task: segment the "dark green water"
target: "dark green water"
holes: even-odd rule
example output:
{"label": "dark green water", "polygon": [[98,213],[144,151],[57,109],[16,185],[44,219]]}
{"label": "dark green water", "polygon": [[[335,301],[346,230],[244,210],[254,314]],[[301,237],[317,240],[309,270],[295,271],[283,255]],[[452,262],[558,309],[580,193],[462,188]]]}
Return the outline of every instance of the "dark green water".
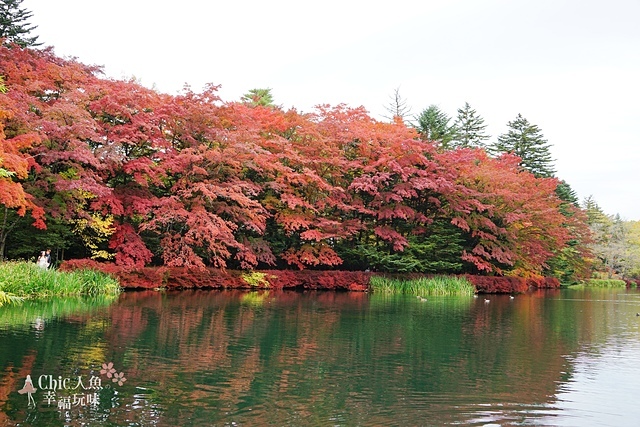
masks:
{"label": "dark green water", "polygon": [[[635,290],[602,290],[552,291],[507,297],[454,298],[434,297],[423,303],[414,297],[372,295],[361,293],[302,293],[290,292],[252,293],[205,291],[125,293],[115,300],[62,300],[0,308],[0,425],[71,426],[91,425],[122,426],[430,426],[453,425],[640,426],[640,310],[640,293]],[[20,392],[29,374],[36,389],[32,394],[34,405]],[[101,366],[108,363],[127,380],[116,384]],[[50,380],[69,380],[56,390]]]}

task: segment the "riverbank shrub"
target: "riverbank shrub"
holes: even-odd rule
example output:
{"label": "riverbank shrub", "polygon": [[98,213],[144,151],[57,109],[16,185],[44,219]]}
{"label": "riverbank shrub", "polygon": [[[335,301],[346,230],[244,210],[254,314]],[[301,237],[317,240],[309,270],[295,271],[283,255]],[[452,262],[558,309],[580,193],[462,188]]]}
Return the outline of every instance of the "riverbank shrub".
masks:
{"label": "riverbank shrub", "polygon": [[26,298],[33,297],[81,295],[116,294],[120,292],[120,287],[117,280],[112,276],[96,270],[83,269],[67,272],[50,269],[44,270],[30,262],[5,262],[0,264],[0,291],[11,296]]}
{"label": "riverbank shrub", "polygon": [[595,287],[626,287],[627,283],[623,280],[617,279],[589,279],[584,282],[584,286]]}
{"label": "riverbank shrub", "polygon": [[[66,271],[89,268],[111,274],[118,279],[122,287],[128,289],[187,289],[198,288],[221,289],[289,289],[296,288],[310,290],[334,290],[367,291],[369,287],[369,279],[372,273],[359,271],[284,270],[265,270],[250,272],[246,271],[210,268],[164,267],[123,268],[112,263],[102,263],[88,259],[77,259],[63,262],[59,269]],[[265,280],[252,280],[260,277]]]}
{"label": "riverbank shrub", "polygon": [[556,277],[549,277],[535,276],[526,278],[514,276],[492,276],[464,275],[475,287],[478,293],[520,293],[527,292],[530,288],[541,289],[559,289],[561,284]]}
{"label": "riverbank shrub", "polygon": [[407,294],[423,296],[446,295],[473,295],[475,292],[475,288],[465,277],[453,276],[441,276],[425,277],[406,279],[400,279],[381,276],[371,276],[370,283],[373,293]]}
{"label": "riverbank shrub", "polygon": [[267,275],[266,273],[253,271],[255,272],[245,273],[241,275],[242,279],[248,284],[253,287],[270,287],[270,284],[266,277]]}

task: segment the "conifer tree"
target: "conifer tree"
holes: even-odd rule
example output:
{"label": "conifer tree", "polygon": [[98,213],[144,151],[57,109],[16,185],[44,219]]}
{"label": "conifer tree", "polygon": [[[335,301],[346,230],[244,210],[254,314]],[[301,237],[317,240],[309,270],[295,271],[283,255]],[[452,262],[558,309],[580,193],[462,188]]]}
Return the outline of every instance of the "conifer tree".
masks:
{"label": "conifer tree", "polygon": [[455,148],[485,148],[485,141],[489,139],[489,135],[485,134],[486,125],[483,118],[477,114],[476,110],[472,109],[467,102],[464,107],[457,110],[458,114],[454,123],[455,131],[455,135],[450,145]]}
{"label": "conifer tree", "polygon": [[509,130],[504,134],[500,135],[497,142],[488,147],[488,151],[494,155],[498,155],[504,153],[511,153],[516,155],[521,158],[520,166],[525,169],[531,172],[538,177],[552,177],[555,172],[551,155],[549,150],[550,146],[548,142],[543,136],[537,125],[530,124],[520,113],[515,120],[508,122]]}
{"label": "conifer tree", "polygon": [[274,103],[273,96],[271,93],[271,88],[256,88],[250,90],[245,94],[241,97],[241,101],[246,104],[250,105],[254,107],[259,106],[274,107]]}
{"label": "conifer tree", "polygon": [[450,149],[450,143],[455,135],[455,128],[453,125],[449,125],[450,118],[435,105],[430,105],[416,118],[417,122],[415,126],[417,130],[424,139],[439,143],[441,149],[446,150]]}
{"label": "conifer tree", "polygon": [[33,16],[32,12],[26,10],[20,7],[23,0],[0,0],[0,38],[4,38],[6,43],[14,43],[22,47],[35,47],[41,45],[42,43],[37,42],[38,36],[28,36],[36,27],[27,22]]}

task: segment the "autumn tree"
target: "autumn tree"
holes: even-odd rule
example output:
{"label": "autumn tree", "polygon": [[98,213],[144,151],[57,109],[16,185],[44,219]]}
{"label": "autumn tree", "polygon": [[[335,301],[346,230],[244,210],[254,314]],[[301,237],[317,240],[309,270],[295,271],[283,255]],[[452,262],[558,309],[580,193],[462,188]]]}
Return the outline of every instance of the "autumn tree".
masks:
{"label": "autumn tree", "polygon": [[626,221],[625,224],[627,233],[628,249],[627,254],[628,264],[625,269],[626,276],[637,280],[640,279],[640,221]]}
{"label": "autumn tree", "polygon": [[29,36],[36,26],[30,25],[28,21],[33,15],[32,12],[20,7],[24,0],[0,0],[0,39],[4,39],[4,43],[14,43],[22,47],[35,47],[41,45],[37,40],[39,36]]}
{"label": "autumn tree", "polygon": [[633,222],[624,221],[619,215],[607,215],[596,202],[592,196],[587,196],[582,204],[587,216],[587,221],[592,232],[593,239],[591,248],[597,260],[595,267],[598,272],[608,278],[619,277],[626,278],[631,276],[633,271],[637,271],[640,265],[639,250],[640,242],[634,238],[636,229]]}
{"label": "autumn tree", "polygon": [[593,256],[589,249],[592,236],[588,226],[586,213],[581,209],[577,194],[565,180],[558,182],[555,192],[561,202],[559,208],[560,212],[565,218],[565,225],[571,236],[565,247],[559,248],[554,256],[548,261],[546,269],[547,274],[556,277],[563,283],[575,283],[591,275],[592,262]]}
{"label": "autumn tree", "polygon": [[[553,178],[538,178],[519,166],[520,158],[507,154],[495,159],[476,149],[443,150],[443,139],[434,141],[398,120],[388,124],[372,119],[363,108],[319,106],[310,114],[260,107],[259,99],[224,103],[217,95],[217,86],[207,86],[200,94],[187,90],[176,96],[157,93],[134,82],[100,79],[99,69],[56,57],[52,52],[3,47],[0,51],[0,75],[6,76],[7,93],[0,97],[3,120],[1,182],[8,190],[1,193],[11,221],[20,213],[44,209],[57,239],[71,242],[70,253],[112,260],[124,267],[138,267],[152,263],[193,268],[213,266],[249,269],[269,267],[288,268],[375,268],[388,271],[511,274],[542,274],[550,258],[563,249],[574,235],[567,225],[573,218],[570,202],[564,215],[563,200],[555,194],[559,182]],[[22,221],[13,231],[17,241],[24,242],[33,230]],[[23,191],[24,201],[14,196]]]}
{"label": "autumn tree", "polygon": [[34,202],[34,198],[26,192],[23,185],[28,178],[30,170],[35,166],[34,157],[24,153],[29,149],[40,142],[39,136],[21,118],[25,111],[16,100],[22,98],[21,90],[10,90],[14,82],[10,72],[11,59],[15,52],[10,52],[5,46],[0,46],[0,75],[8,76],[5,85],[4,80],[0,81],[3,94],[0,98],[0,260],[4,258],[6,242],[9,235],[27,211],[31,212],[34,227],[45,228],[43,209]]}
{"label": "autumn tree", "polygon": [[465,103],[464,107],[457,110],[457,116],[454,124],[455,134],[450,143],[451,147],[456,148],[485,148],[485,141],[489,139],[489,135],[485,134],[486,125],[483,118],[477,114],[476,110],[471,108],[469,104]]}
{"label": "autumn tree", "polygon": [[538,126],[530,123],[519,113],[516,118],[508,123],[508,129],[507,133],[500,135],[497,141],[488,147],[488,151],[496,156],[505,153],[514,154],[521,159],[520,166],[539,177],[553,177],[555,172],[550,151],[550,145],[543,136]]}
{"label": "autumn tree", "polygon": [[452,217],[452,223],[467,232],[467,248],[463,255],[463,259],[474,264],[479,271],[489,271],[519,275],[540,275],[546,263],[558,249],[564,247],[571,235],[564,226],[564,218],[559,209],[561,201],[553,195],[558,181],[553,178],[537,178],[532,174],[519,168],[519,158],[508,154],[497,159],[490,158],[483,150],[462,149],[441,153],[439,158],[458,173],[458,181],[467,191],[456,191],[450,194],[448,202]]}

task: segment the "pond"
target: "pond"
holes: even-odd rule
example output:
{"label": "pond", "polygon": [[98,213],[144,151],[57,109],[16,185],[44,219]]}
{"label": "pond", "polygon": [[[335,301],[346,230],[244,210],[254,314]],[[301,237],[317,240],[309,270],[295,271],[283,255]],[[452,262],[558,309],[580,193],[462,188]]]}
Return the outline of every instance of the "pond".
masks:
{"label": "pond", "polygon": [[435,426],[450,425],[621,426],[640,425],[640,315],[640,293],[634,289],[548,290],[514,296],[432,297],[424,301],[414,297],[353,293],[279,291],[248,293],[234,291],[128,292],[114,298],[50,300],[0,308],[0,425],[69,426],[259,426]]}

